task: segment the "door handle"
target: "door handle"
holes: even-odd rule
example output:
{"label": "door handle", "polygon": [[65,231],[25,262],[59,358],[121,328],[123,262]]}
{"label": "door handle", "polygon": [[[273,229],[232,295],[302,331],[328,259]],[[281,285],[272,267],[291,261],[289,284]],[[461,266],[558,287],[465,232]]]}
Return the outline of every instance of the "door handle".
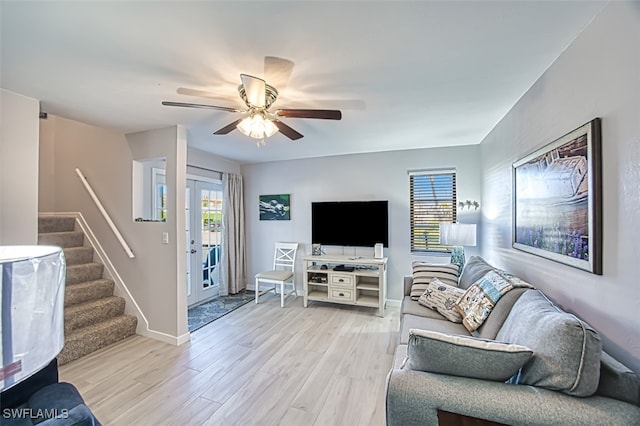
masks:
{"label": "door handle", "polygon": [[191,249],[190,252],[192,254],[196,253],[198,251],[195,249]]}

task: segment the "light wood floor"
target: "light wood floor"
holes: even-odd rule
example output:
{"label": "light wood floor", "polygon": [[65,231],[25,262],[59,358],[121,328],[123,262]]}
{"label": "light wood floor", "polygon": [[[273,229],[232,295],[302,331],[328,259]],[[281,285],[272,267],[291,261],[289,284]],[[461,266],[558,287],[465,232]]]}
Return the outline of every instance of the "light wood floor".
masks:
{"label": "light wood floor", "polygon": [[190,342],[178,347],[140,336],[136,336],[60,367],[60,379],[74,384],[98,419],[105,425],[333,425],[384,425],[384,395],[385,379],[392,363],[392,356],[398,337],[399,308],[387,308],[384,318],[377,317],[375,309],[317,303],[302,308],[302,297],[287,301],[285,308],[279,308],[279,297],[265,296],[257,306],[253,301],[194,333]]}

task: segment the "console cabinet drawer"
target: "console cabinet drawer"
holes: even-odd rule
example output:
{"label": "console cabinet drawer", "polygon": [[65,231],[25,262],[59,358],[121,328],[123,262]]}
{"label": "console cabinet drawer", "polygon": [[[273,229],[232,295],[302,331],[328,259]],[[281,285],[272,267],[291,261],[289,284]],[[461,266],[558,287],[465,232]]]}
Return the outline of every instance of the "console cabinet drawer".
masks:
{"label": "console cabinet drawer", "polygon": [[331,274],[331,285],[337,286],[354,287],[355,280],[353,275],[341,274]]}
{"label": "console cabinet drawer", "polygon": [[338,300],[348,302],[354,302],[354,291],[347,289],[334,288],[330,288],[329,299]]}

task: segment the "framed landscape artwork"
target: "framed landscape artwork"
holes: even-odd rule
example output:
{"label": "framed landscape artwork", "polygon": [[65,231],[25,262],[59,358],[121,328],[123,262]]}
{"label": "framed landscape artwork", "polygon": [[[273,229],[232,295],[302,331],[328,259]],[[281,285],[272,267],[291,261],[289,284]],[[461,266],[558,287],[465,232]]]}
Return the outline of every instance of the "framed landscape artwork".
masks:
{"label": "framed landscape artwork", "polygon": [[259,208],[260,220],[290,220],[290,194],[278,194],[274,195],[259,195]]}
{"label": "framed landscape artwork", "polygon": [[540,256],[597,274],[602,275],[602,186],[601,163],[601,120],[597,118],[580,127],[513,164],[514,218],[513,247]]}

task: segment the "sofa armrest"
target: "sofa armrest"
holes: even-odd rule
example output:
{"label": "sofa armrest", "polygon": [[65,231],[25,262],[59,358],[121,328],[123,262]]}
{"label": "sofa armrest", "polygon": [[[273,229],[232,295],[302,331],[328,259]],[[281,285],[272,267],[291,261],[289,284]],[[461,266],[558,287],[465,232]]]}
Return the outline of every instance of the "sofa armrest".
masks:
{"label": "sofa armrest", "polygon": [[438,410],[441,410],[500,423],[530,425],[556,424],[582,426],[588,424],[640,425],[640,407],[610,398],[596,396],[585,398],[574,397],[558,392],[526,385],[517,385],[403,369],[392,369],[387,378],[386,401],[386,418],[388,426],[405,426],[431,424],[438,424]]}
{"label": "sofa armrest", "polygon": [[404,296],[409,296],[411,292],[411,287],[413,283],[413,277],[410,275],[406,275],[408,276],[404,276],[403,280],[404,284]]}

